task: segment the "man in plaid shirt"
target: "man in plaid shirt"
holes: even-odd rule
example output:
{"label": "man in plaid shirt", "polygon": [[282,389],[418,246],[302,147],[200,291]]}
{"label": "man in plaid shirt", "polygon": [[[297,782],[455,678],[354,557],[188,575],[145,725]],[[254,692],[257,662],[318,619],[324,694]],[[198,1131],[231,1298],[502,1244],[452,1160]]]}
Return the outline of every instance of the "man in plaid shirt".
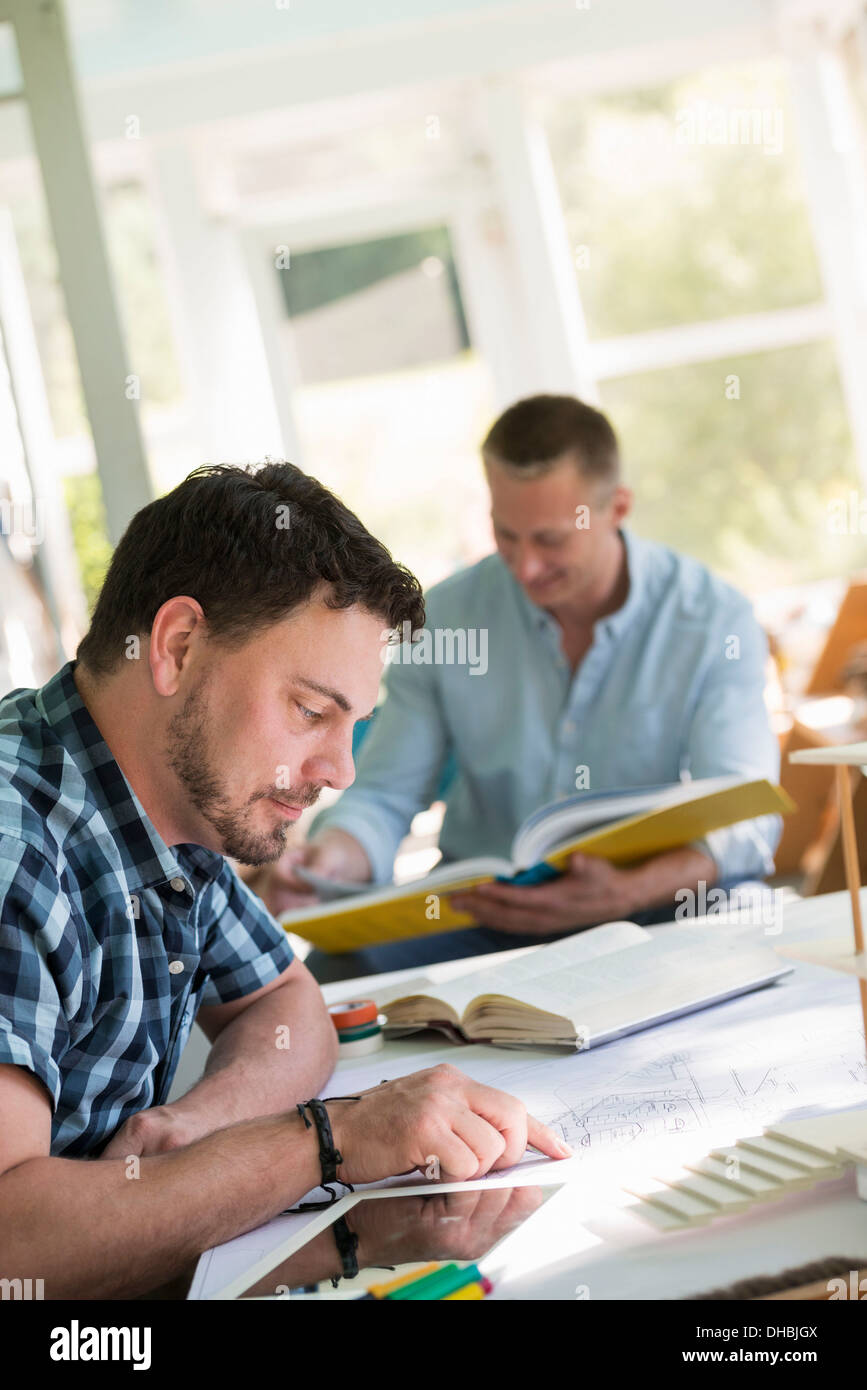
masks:
{"label": "man in plaid shirt", "polygon": [[[257,470],[207,467],[137,514],[115,552],[88,632],[72,661],[39,690],[15,690],[0,701],[0,1278],[41,1278],[48,1298],[136,1296],[172,1279],[200,1252],[268,1220],[316,1186],[321,1176],[318,1138],[294,1106],[319,1092],[334,1068],[337,1038],[317,986],[276,922],[222,856],[259,866],[280,856],[289,826],[325,787],[350,785],[352,726],[374,708],[380,678],[383,630],[423,624],[419,584],[330,492],[289,464],[269,464]],[[554,1157],[567,1151],[515,1101],[446,1067],[407,1076],[328,1110],[343,1181],[368,1181],[425,1165],[436,1153],[443,1176],[466,1178],[516,1162],[529,1142]],[[213,1045],[203,1078],[180,1101],[166,1102],[180,1053],[196,1017]]]}

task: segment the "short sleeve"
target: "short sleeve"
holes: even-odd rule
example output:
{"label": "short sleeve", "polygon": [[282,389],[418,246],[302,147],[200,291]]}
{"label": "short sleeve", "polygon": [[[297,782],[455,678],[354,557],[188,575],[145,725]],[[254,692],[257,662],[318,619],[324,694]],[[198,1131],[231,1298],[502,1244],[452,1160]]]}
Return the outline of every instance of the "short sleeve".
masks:
{"label": "short sleeve", "polygon": [[0,1063],[23,1066],[43,1082],[56,1108],[60,1100],[61,1080],[59,1063],[69,1043],[68,1016],[62,992],[64,979],[81,978],[75,963],[67,901],[61,892],[56,873],[44,857],[30,845],[11,836],[0,834]]}
{"label": "short sleeve", "polygon": [[201,998],[201,1005],[211,1006],[239,999],[269,983],[290,965],[294,956],[287,934],[269,913],[261,900],[240,879],[227,861],[211,888],[203,909],[208,925],[200,968],[209,977]]}

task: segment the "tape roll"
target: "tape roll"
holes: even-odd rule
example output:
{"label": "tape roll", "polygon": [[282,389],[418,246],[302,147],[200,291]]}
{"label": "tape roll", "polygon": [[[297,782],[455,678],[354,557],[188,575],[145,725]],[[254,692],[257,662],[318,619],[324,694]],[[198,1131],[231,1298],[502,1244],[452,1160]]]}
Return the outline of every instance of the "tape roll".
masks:
{"label": "tape roll", "polygon": [[381,1030],[381,1022],[378,1020],[372,1023],[361,1025],[357,1027],[337,1030],[340,1042],[346,1042],[353,1041],[359,1038],[368,1036],[376,1032]]}
{"label": "tape roll", "polygon": [[338,1051],[340,1059],[366,1055],[382,1048],[384,1041],[384,1035],[380,1029],[370,1036],[350,1042],[340,1042]]}
{"label": "tape roll", "polygon": [[329,1013],[336,1029],[341,1030],[376,1022],[378,1011],[376,1003],[371,1000],[356,1000],[329,1006]]}

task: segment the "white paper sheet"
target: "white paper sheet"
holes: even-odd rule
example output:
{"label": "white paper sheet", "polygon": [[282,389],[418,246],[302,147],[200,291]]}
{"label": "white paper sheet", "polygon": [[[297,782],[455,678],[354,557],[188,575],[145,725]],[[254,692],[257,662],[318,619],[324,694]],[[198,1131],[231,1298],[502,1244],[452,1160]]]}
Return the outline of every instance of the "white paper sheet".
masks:
{"label": "white paper sheet", "polygon": [[211,1299],[237,1272],[252,1268],[293,1237],[297,1237],[300,1246],[314,1233],[308,1230],[319,1214],[314,1212],[280,1216],[270,1222],[206,1252],[199,1261],[187,1298],[192,1301]]}
{"label": "white paper sheet", "polygon": [[[856,980],[801,963],[792,975],[773,987],[592,1050],[566,1054],[545,1050],[517,1053],[489,1047],[448,1045],[397,1057],[387,1050],[358,1066],[341,1065],[322,1094],[346,1096],[446,1060],[481,1082],[512,1093],[577,1150],[576,1158],[559,1162],[531,1156],[510,1173],[480,1181],[539,1181],[579,1179],[583,1197],[599,1213],[602,1201],[613,1200],[618,1179],[649,1165],[659,1171],[658,1154],[673,1168],[684,1156],[705,1153],[712,1147],[758,1133],[776,1120],[867,1104],[867,1064]],[[279,1246],[287,1233],[274,1222],[204,1255],[189,1297],[207,1297],[245,1271],[256,1278],[251,1262]],[[419,1173],[370,1186],[384,1190],[435,1186]],[[811,909],[803,935],[813,936],[815,920]]]}

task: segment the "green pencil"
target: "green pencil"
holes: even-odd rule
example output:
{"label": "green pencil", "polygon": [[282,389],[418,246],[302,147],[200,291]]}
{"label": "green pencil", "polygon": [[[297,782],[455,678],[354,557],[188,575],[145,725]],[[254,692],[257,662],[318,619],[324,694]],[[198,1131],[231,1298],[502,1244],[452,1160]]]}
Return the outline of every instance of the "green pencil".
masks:
{"label": "green pencil", "polygon": [[475,1264],[460,1267],[455,1263],[445,1264],[440,1270],[398,1289],[386,1297],[390,1299],[408,1301],[439,1300],[468,1283],[481,1282],[483,1277]]}

